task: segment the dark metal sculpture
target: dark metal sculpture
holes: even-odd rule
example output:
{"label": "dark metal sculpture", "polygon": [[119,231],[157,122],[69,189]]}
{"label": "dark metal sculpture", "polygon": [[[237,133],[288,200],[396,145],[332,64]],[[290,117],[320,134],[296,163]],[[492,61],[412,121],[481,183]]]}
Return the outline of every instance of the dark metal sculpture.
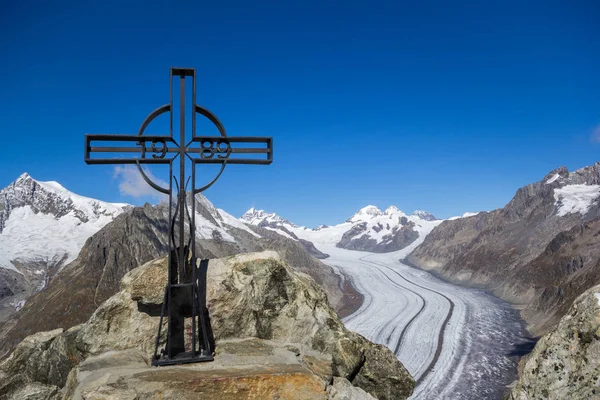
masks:
{"label": "dark metal sculpture", "polygon": [[[203,260],[197,265],[195,238],[195,194],[202,192],[216,182],[227,164],[270,164],[272,160],[272,137],[228,137],[222,124],[216,116],[208,110],[196,104],[195,69],[171,68],[170,77],[170,103],[157,108],[145,119],[136,135],[85,134],[85,163],[90,164],[136,164],[144,180],[157,191],[169,196],[169,269],[152,365],[169,365],[213,360],[210,328],[206,306],[206,272],[209,260]],[[162,187],[150,179],[142,168],[142,164],[169,164],[169,188]],[[200,188],[195,187],[195,166],[202,164],[221,164],[220,170],[214,179]],[[144,135],[144,131],[155,118],[166,112],[170,113],[170,135]],[[180,90],[179,141],[174,140],[173,131],[173,79],[180,76]],[[191,139],[186,144],[185,81],[189,76],[192,80],[192,98]],[[196,112],[210,120],[218,129],[220,136],[196,136]],[[190,215],[187,208],[186,189],[190,179],[184,185],[186,157],[191,161],[192,202]],[[167,315],[167,331],[165,349],[158,353],[164,316]],[[116,154],[135,153],[134,157],[118,158],[92,158],[92,153]],[[186,343],[185,332],[185,318],[191,318],[191,343]],[[179,181],[173,174],[173,163],[179,156]],[[232,147],[233,143],[252,143],[251,147]],[[187,215],[189,231],[187,242],[185,238],[185,219]],[[114,142],[112,146],[99,147],[97,142]],[[173,181],[177,190],[177,201],[173,203]],[[119,142],[129,142],[129,146],[113,146]],[[245,155],[255,155],[255,158],[244,158]],[[178,245],[175,237],[177,231]]]}

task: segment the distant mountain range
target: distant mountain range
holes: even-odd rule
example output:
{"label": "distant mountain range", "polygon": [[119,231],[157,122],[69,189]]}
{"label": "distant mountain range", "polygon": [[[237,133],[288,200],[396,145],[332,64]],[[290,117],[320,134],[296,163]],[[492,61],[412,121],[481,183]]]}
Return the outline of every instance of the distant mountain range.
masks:
{"label": "distant mountain range", "polygon": [[276,232],[291,239],[313,243],[333,243],[338,247],[350,250],[356,250],[374,252],[387,252],[399,250],[414,242],[421,235],[425,235],[441,222],[433,215],[425,211],[416,211],[411,215],[407,215],[394,206],[389,206],[384,212],[375,206],[369,205],[359,210],[351,217],[343,223],[333,226],[322,225],[313,229],[298,226],[277,214],[251,208],[239,219],[250,225],[256,226]]}

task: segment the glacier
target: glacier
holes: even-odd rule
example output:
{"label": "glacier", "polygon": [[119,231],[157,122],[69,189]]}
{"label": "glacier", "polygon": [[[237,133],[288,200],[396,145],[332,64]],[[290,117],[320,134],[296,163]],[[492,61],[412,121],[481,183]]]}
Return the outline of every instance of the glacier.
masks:
{"label": "glacier", "polygon": [[[310,229],[282,222],[286,220],[274,214],[255,210],[241,220],[258,225],[262,216],[278,222],[286,229],[302,239],[311,241],[318,250],[329,255],[323,262],[333,268],[343,280],[348,278],[365,299],[357,311],[342,319],[347,328],[357,332],[374,342],[384,345],[391,349],[417,381],[411,400],[450,399],[501,399],[508,385],[517,378],[517,360],[533,343],[517,310],[483,290],[466,288],[446,282],[430,273],[405,265],[402,261],[442,220],[426,220],[410,215],[420,236],[407,247],[395,252],[377,253],[343,249],[336,246],[343,234],[351,228],[353,223],[366,222],[370,225],[393,214],[407,216],[395,207],[382,212],[371,206],[362,209],[346,222],[330,227]],[[476,213],[465,213],[461,218],[468,217]]]}

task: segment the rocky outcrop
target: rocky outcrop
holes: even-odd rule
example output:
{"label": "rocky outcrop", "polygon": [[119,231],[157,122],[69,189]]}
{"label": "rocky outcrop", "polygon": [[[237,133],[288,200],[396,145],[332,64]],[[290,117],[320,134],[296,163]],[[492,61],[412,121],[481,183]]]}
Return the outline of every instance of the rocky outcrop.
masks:
{"label": "rocky outcrop", "polygon": [[537,335],[545,333],[556,324],[575,298],[588,288],[600,282],[600,273],[597,267],[600,260],[600,248],[596,245],[600,224],[600,205],[597,200],[600,195],[600,163],[570,173],[563,167],[550,172],[542,181],[521,188],[504,208],[467,217],[444,221],[427,236],[422,244],[409,255],[407,261],[421,268],[438,272],[451,281],[487,288],[503,299],[524,305],[523,316],[529,324],[530,331]]}
{"label": "rocky outcrop", "polygon": [[521,361],[520,372],[520,379],[510,393],[509,400],[557,399],[586,400],[600,398],[600,286],[595,286],[578,297],[553,331],[547,334],[538,341],[532,353]]}
{"label": "rocky outcrop", "polygon": [[355,225],[350,229],[342,235],[341,241],[336,244],[337,248],[338,247],[350,250],[362,250],[362,249],[375,247],[377,245],[377,241],[369,236],[366,232],[368,231],[367,222],[362,222]]}
{"label": "rocky outcrop", "polygon": [[25,339],[0,366],[0,398],[13,396],[21,391],[46,390],[49,399],[59,391],[67,398],[152,398],[158,396],[187,399],[205,396],[217,399],[270,398],[311,399],[368,399],[372,396],[381,399],[405,399],[412,393],[414,381],[389,349],[372,343],[355,333],[346,330],[327,300],[326,294],[309,276],[295,271],[274,251],[210,260],[207,279],[207,304],[217,348],[214,362],[170,367],[152,368],[147,365],[153,352],[159,317],[147,312],[150,306],[160,305],[167,275],[166,259],[157,259],[127,273],[121,283],[121,290],[102,304],[87,322],[66,331],[58,330],[36,334]]}
{"label": "rocky outcrop", "polygon": [[[87,240],[77,258],[65,267],[50,281],[45,289],[29,298],[22,308],[0,330],[0,359],[5,356],[26,336],[41,330],[52,330],[59,327],[68,328],[86,321],[100,304],[118,291],[121,278],[130,270],[160,256],[168,253],[167,237],[168,227],[166,205],[152,206],[147,204],[120,215]],[[327,292],[330,301],[338,310],[342,307],[345,295],[339,287],[339,279],[332,269],[309,255],[301,244],[271,232],[271,237],[257,227],[257,235],[241,224],[246,230],[227,225],[220,213],[203,197],[197,195],[196,209],[200,217],[217,227],[223,226],[228,229],[222,231],[236,239],[231,242],[222,238],[197,239],[197,254],[207,258],[222,257],[250,251],[260,251],[277,248],[289,264],[313,277]]]}

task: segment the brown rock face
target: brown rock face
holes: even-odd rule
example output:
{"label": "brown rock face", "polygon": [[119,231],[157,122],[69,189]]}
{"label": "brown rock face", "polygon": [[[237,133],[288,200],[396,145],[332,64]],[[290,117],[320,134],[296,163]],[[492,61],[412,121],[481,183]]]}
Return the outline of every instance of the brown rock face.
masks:
{"label": "brown rock face", "polygon": [[[121,291],[102,304],[87,322],[67,332],[56,331],[27,338],[0,367],[0,372],[11,385],[0,386],[0,395],[13,394],[31,384],[61,388],[68,398],[182,398],[250,399],[261,398],[318,399],[342,398],[343,393],[356,393],[356,398],[368,398],[367,393],[379,399],[405,399],[412,393],[415,382],[389,349],[372,343],[356,333],[347,331],[327,301],[325,293],[309,276],[292,270],[276,252],[263,252],[213,260],[209,264],[207,280],[207,303],[217,347],[214,362],[172,367],[150,368],[148,362],[153,353],[159,318],[145,313],[146,306],[160,304],[167,275],[166,259],[155,260],[126,274],[121,283]],[[51,367],[61,372],[42,379],[43,373],[26,371],[47,371]],[[52,347],[59,362],[55,362],[44,356]],[[339,382],[331,387],[334,377],[347,381],[348,385]],[[34,369],[29,368],[29,360],[36,360]],[[365,390],[349,389],[347,385]],[[29,345],[40,342],[44,345]]]}
{"label": "brown rock face", "polygon": [[600,181],[600,162],[592,166],[570,173],[563,167],[549,173],[542,181],[521,188],[504,208],[466,218],[444,221],[427,236],[424,242],[409,255],[408,261],[423,269],[434,270],[453,281],[487,288],[503,299],[526,305],[523,315],[529,324],[530,331],[535,334],[543,334],[556,324],[575,298],[588,288],[600,282],[600,248],[597,244],[600,227],[600,203],[594,201],[584,215],[578,212],[563,214],[559,212],[562,203],[557,202],[556,191],[569,185],[598,185]]}

